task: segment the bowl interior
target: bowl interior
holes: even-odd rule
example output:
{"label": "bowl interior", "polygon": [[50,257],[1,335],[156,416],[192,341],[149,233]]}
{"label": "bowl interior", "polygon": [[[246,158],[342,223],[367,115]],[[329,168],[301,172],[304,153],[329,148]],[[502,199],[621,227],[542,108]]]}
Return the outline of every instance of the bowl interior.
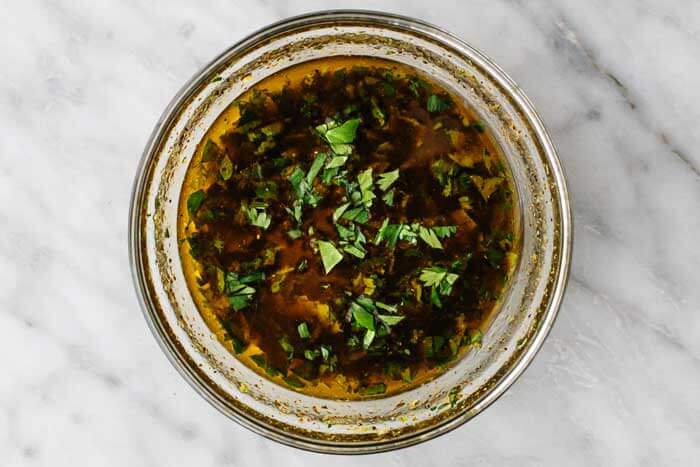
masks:
{"label": "bowl interior", "polygon": [[[145,152],[136,183],[132,205],[131,248],[134,276],[147,320],[167,356],[195,388],[222,412],[261,434],[294,446],[326,452],[369,452],[400,447],[433,437],[466,421],[489,404],[513,382],[534,355],[552,324],[563,292],[568,267],[570,226],[566,189],[554,150],[530,103],[498,68],[469,46],[430,26],[403,18],[370,13],[338,12],[296,18],[270,27],[229,49],[199,74],[179,93],[160,121]],[[432,76],[464,100],[486,123],[503,152],[512,174],[519,206],[520,259],[500,309],[485,332],[482,347],[474,349],[440,377],[410,391],[384,398],[360,401],[321,400],[297,393],[258,376],[228,352],[204,323],[190,295],[180,263],[176,236],[177,206],[184,175],[198,143],[213,121],[236,97],[267,76],[292,65],[319,58],[338,55],[379,57],[410,65]],[[448,392],[457,387],[457,403],[449,403]]]}

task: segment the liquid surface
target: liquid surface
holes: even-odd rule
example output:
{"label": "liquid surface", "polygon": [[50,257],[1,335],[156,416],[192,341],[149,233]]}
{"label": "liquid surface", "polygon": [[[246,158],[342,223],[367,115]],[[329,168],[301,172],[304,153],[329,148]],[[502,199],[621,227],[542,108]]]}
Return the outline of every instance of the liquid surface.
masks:
{"label": "liquid surface", "polygon": [[304,63],[260,82],[223,112],[203,139],[187,173],[179,209],[178,233],[185,275],[200,312],[225,345],[252,369],[291,389],[321,397],[352,399],[384,395],[404,390],[435,377],[472,346],[480,345],[480,329],[497,303],[516,260],[513,197],[509,175],[483,124],[441,87],[410,68],[388,61],[350,57]]}

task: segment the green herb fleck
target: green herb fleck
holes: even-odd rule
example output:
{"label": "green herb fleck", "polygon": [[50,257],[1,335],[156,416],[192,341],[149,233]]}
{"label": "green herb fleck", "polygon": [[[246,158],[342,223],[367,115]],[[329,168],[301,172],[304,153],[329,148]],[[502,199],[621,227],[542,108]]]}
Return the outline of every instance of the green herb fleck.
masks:
{"label": "green herb fleck", "polygon": [[190,216],[194,216],[197,212],[201,206],[206,196],[204,190],[199,190],[194,192],[188,197],[187,204],[188,211]]}
{"label": "green herb fleck", "polygon": [[370,167],[358,175],[358,179],[359,187],[361,195],[361,202],[368,208],[372,206],[372,202],[375,196],[372,190],[373,179],[372,168]]}
{"label": "green herb fleck", "polygon": [[443,249],[442,245],[435,232],[431,229],[420,226],[418,235],[423,241],[433,248],[438,249]]}
{"label": "green herb fleck", "polygon": [[282,336],[282,337],[278,339],[278,342],[282,348],[287,354],[287,358],[291,360],[293,358],[294,352],[294,348],[289,341],[287,337],[288,336]]}
{"label": "green herb fleck", "polygon": [[342,254],[337,250],[333,243],[326,241],[322,241],[318,240],[317,244],[324,268],[327,275],[343,258]]}
{"label": "green herb fleck", "polygon": [[366,254],[366,250],[359,245],[354,245],[351,244],[343,246],[343,251],[344,251],[360,259],[364,259],[364,258]]}
{"label": "green herb fleck", "polygon": [[433,113],[437,112],[441,112],[448,109],[451,105],[451,101],[448,96],[443,96],[432,94],[428,99],[427,103],[427,107],[428,111]]}
{"label": "green herb fleck", "polygon": [[361,207],[351,209],[346,211],[342,216],[342,218],[351,221],[363,224],[367,222],[369,218],[369,213],[366,208],[361,206]]}
{"label": "green herb fleck", "polygon": [[385,125],[386,121],[386,116],[382,110],[379,106],[375,97],[372,97],[370,103],[371,101],[371,111],[372,115],[377,121],[382,128]]}
{"label": "green herb fleck", "polygon": [[328,361],[331,355],[331,347],[326,345],[321,345],[320,348],[321,356],[324,361]]}
{"label": "green herb fleck", "polygon": [[379,176],[377,183],[380,189],[386,192],[391,186],[399,177],[399,169],[395,169],[395,170],[381,174]]}
{"label": "green herb fleck", "polygon": [[257,283],[264,279],[264,273],[260,272],[255,272],[242,277],[233,272],[228,272],[225,276],[224,283],[225,281],[224,292],[228,297],[230,306],[235,310],[238,311],[248,306],[255,293],[255,289],[249,285]]}
{"label": "green herb fleck", "polygon": [[384,315],[380,314],[376,316],[379,318],[380,322],[381,321],[386,325],[390,327],[395,325],[402,321],[406,317],[404,316],[388,315]]}
{"label": "green herb fleck", "polygon": [[325,162],[327,155],[324,153],[319,153],[314,160],[306,176],[306,180],[308,184],[312,184],[315,178],[323,166]]}
{"label": "green herb fleck", "polygon": [[299,336],[303,339],[306,339],[310,337],[310,332],[308,326],[306,322],[303,322],[299,324],[297,328]]}
{"label": "green herb fleck", "polygon": [[336,222],[342,217],[346,210],[350,207],[351,203],[345,203],[337,208],[334,212],[332,217],[334,222]]}
{"label": "green herb fleck", "polygon": [[219,147],[210,139],[207,140],[204,147],[202,153],[202,162],[209,162],[216,159],[220,151]]}
{"label": "green herb fleck", "polygon": [[457,232],[457,226],[436,226],[431,229],[435,233],[438,238],[446,238],[453,235]]}
{"label": "green herb fleck", "polygon": [[486,255],[487,260],[492,267],[497,268],[500,266],[505,256],[504,251],[498,248],[492,247],[487,250]]}
{"label": "green herb fleck", "polygon": [[265,230],[270,226],[272,218],[265,210],[265,205],[253,205],[250,207],[246,208],[246,214],[251,225],[261,228]]}
{"label": "green herb fleck", "polygon": [[316,130],[330,145],[333,152],[337,155],[349,155],[352,151],[351,143],[355,140],[356,131],[360,123],[360,118],[354,118],[340,124],[334,121],[330,121],[326,123],[317,126]]}
{"label": "green herb fleck", "polygon": [[360,327],[370,330],[375,331],[374,315],[356,302],[351,303],[351,312],[356,324]]}
{"label": "green herb fleck", "polygon": [[458,275],[450,272],[446,269],[441,267],[432,267],[422,269],[419,278],[426,286],[431,287],[431,302],[438,307],[442,306],[438,296],[449,296],[452,290],[452,286],[458,278]]}
{"label": "green herb fleck", "polygon": [[382,200],[389,206],[393,206],[394,202],[394,193],[395,193],[394,189],[391,189],[383,195]]}
{"label": "green herb fleck", "polygon": [[233,171],[233,165],[231,161],[228,156],[224,156],[220,164],[219,173],[222,179],[225,181],[229,180],[232,175]]}
{"label": "green herb fleck", "polygon": [[376,395],[385,393],[386,387],[384,383],[379,383],[363,387],[359,392],[362,395]]}
{"label": "green herb fleck", "polygon": [[330,169],[342,167],[347,161],[348,160],[348,156],[333,156],[328,162],[325,166],[326,169]]}

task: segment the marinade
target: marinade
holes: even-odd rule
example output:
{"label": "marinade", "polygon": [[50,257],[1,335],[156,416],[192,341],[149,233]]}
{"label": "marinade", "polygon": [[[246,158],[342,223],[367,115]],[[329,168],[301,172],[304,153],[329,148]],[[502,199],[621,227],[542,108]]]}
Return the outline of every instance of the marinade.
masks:
{"label": "marinade", "polygon": [[252,369],[282,385],[314,396],[347,399],[381,396],[405,390],[437,376],[471,347],[480,345],[483,327],[496,307],[517,259],[516,202],[510,175],[488,131],[474,114],[439,84],[411,68],[391,61],[359,57],[337,57],[296,65],[267,78],[238,98],[215,122],[204,137],[188,169],[179,205],[178,236],[183,267],[193,296],[203,317],[227,348]]}

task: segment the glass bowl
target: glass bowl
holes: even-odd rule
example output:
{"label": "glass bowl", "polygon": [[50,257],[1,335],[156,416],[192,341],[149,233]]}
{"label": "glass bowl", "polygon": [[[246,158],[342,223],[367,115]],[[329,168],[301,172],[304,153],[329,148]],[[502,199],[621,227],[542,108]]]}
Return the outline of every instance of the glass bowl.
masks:
{"label": "glass bowl", "polygon": [[[253,34],[219,55],[180,90],[160,118],[144,151],[134,185],[130,213],[130,256],[134,282],[146,320],[166,356],[194,389],[221,412],[255,432],[284,444],[320,452],[357,454],[384,451],[419,443],[454,429],[485,409],[513,383],[534,357],[554,322],[565,289],[570,261],[572,230],[568,193],[558,157],[539,116],[517,85],[497,66],[478,51],[443,30],[417,20],[382,13],[358,11],[329,11],[291,18]],[[239,95],[263,78],[299,62],[336,55],[358,55],[384,58],[407,64],[427,73],[469,104],[486,124],[497,144],[501,147],[513,176],[517,198],[520,258],[497,312],[484,333],[481,347],[475,348],[436,379],[403,393],[369,400],[349,401],[320,399],[300,394],[266,380],[242,364],[224,348],[203,321],[191,297],[181,267],[176,236],[177,206],[183,179],[198,142],[217,116]]]}

